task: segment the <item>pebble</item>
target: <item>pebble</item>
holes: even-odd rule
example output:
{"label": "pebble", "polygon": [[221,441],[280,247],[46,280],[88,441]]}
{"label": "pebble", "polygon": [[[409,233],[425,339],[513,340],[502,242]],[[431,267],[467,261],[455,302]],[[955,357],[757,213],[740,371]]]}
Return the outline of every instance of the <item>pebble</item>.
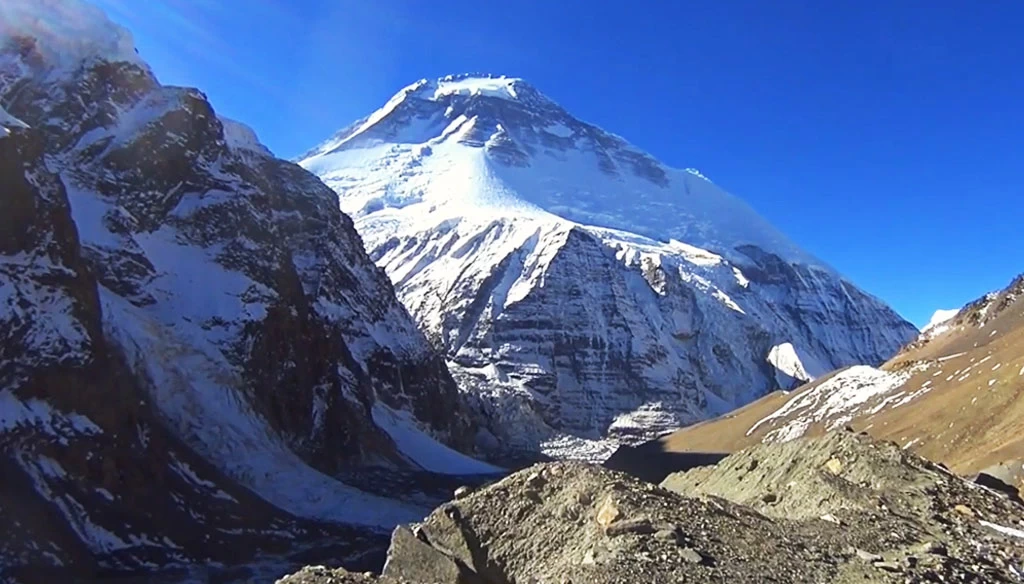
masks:
{"label": "pebble", "polygon": [[606,528],[621,517],[621,513],[611,498],[607,498],[602,504],[597,513],[596,521],[601,527]]}
{"label": "pebble", "polygon": [[826,469],[834,475],[838,475],[842,473],[843,465],[841,461],[836,458],[832,458],[824,464]]}
{"label": "pebble", "polygon": [[963,504],[959,504],[954,507],[954,511],[968,517],[973,517],[975,514],[973,510],[969,507]]}
{"label": "pebble", "polygon": [[863,550],[857,549],[855,552],[858,558],[867,562],[877,562],[883,559],[880,555]]}
{"label": "pebble", "polygon": [[692,548],[686,547],[681,550],[680,553],[683,560],[690,563],[702,563],[704,560],[703,556],[698,552]]}

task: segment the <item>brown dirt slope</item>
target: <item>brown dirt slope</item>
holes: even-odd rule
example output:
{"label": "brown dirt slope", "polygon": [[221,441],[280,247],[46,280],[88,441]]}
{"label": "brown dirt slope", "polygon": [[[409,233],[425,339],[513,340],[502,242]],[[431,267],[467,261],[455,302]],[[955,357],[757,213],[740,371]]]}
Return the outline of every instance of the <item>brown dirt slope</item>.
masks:
{"label": "brown dirt slope", "polygon": [[664,452],[729,452],[765,441],[783,441],[804,435],[820,435],[823,431],[848,425],[882,439],[891,440],[926,457],[945,464],[958,473],[971,474],[997,466],[1000,474],[1019,481],[1024,471],[1024,350],[1024,276],[1020,276],[1002,291],[988,295],[964,307],[944,332],[916,340],[878,370],[860,367],[839,371],[789,393],[777,392],[718,419],[688,427],[661,438],[644,455],[649,460],[658,460],[650,454],[654,448]]}

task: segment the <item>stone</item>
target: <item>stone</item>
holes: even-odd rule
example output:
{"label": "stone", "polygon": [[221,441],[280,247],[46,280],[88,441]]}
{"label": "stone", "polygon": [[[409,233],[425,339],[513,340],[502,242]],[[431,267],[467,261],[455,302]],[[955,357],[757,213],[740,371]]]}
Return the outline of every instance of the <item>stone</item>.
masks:
{"label": "stone", "polygon": [[620,518],[621,512],[615,504],[611,497],[604,500],[597,513],[596,520],[599,526],[605,529]]}
{"label": "stone", "polygon": [[393,531],[388,556],[383,573],[385,577],[413,582],[432,582],[448,584],[482,584],[482,580],[466,566],[416,537],[408,527],[400,526]]}
{"label": "stone", "polygon": [[928,541],[911,547],[910,549],[911,553],[916,554],[946,555],[947,551],[945,546],[939,543],[932,541]]}
{"label": "stone", "polygon": [[695,564],[699,564],[704,562],[704,557],[698,552],[692,548],[687,547],[680,550],[680,555],[686,562]]}
{"label": "stone", "polygon": [[971,508],[963,504],[959,504],[954,507],[954,511],[962,515],[969,517],[975,517],[975,512]]}
{"label": "stone", "polygon": [[457,488],[454,492],[454,499],[458,501],[470,495],[474,491],[471,487],[463,485]]}
{"label": "stone", "polygon": [[620,521],[612,524],[605,528],[605,534],[610,537],[628,534],[651,534],[656,532],[657,530],[650,520],[645,518],[633,519]]}
{"label": "stone", "polygon": [[838,475],[842,473],[843,465],[841,461],[836,458],[832,458],[827,461],[825,465],[826,469],[834,475]]}
{"label": "stone", "polygon": [[684,543],[685,537],[682,531],[678,527],[664,528],[655,532],[654,537],[659,540],[668,542],[677,545],[681,545]]}
{"label": "stone", "polygon": [[837,525],[841,525],[841,521],[836,517],[830,513],[826,513],[820,517],[821,520],[829,522]]}
{"label": "stone", "polygon": [[855,550],[855,555],[862,560],[866,562],[877,562],[883,560],[882,556],[874,553],[859,549]]}

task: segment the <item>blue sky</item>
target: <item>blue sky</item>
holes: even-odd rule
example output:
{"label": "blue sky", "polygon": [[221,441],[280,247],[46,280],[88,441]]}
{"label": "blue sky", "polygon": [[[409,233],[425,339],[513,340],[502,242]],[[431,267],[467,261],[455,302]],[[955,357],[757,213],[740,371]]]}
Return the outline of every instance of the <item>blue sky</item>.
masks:
{"label": "blue sky", "polygon": [[718,184],[745,199],[785,233],[919,325],[937,308],[956,307],[1006,283],[1024,268],[1024,27],[1024,3],[1014,0],[966,1],[739,0],[668,2],[662,0],[481,2],[477,0],[101,0],[94,2],[135,33],[137,45],[164,83],[200,87],[221,113],[248,123],[277,154],[292,158],[384,103],[398,89],[417,79],[464,72],[491,72],[523,77],[579,117],[621,135],[672,166],[698,168]]}

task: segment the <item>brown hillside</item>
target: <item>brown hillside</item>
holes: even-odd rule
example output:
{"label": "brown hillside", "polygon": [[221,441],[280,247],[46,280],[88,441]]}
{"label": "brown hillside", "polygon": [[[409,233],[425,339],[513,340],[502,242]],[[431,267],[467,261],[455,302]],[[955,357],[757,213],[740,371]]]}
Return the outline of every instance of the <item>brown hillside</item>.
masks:
{"label": "brown hillside", "polygon": [[730,452],[761,442],[778,442],[847,425],[882,439],[893,441],[926,457],[944,463],[957,473],[971,474],[1002,464],[1002,475],[1012,475],[1018,482],[1024,471],[1024,368],[1024,276],[1020,276],[1005,289],[968,304],[939,334],[924,335],[879,369],[856,367],[836,372],[792,392],[776,392],[723,417],[679,430],[639,449],[647,460],[659,460],[654,452]]}

